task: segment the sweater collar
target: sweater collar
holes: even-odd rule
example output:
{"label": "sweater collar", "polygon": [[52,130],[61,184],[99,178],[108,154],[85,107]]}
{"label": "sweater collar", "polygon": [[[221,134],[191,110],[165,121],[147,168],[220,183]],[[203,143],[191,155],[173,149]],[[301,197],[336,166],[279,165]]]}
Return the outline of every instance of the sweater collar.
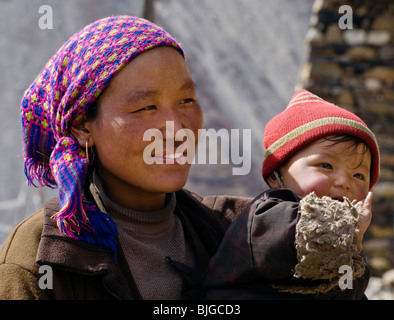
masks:
{"label": "sweater collar", "polygon": [[113,201],[108,197],[105,191],[102,179],[98,173],[94,171],[91,185],[90,186],[90,191],[100,210],[108,214],[113,218],[120,228],[123,228],[135,233],[148,234],[154,235],[164,232],[171,231],[174,223],[174,211],[176,204],[176,197],[175,193],[167,194],[165,206],[159,210],[147,212],[142,212],[124,207]]}

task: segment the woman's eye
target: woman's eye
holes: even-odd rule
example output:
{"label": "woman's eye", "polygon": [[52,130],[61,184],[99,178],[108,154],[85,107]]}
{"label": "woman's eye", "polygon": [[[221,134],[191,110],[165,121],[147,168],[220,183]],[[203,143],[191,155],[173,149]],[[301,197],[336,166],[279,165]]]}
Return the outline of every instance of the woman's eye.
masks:
{"label": "woman's eye", "polygon": [[320,166],[325,169],[333,169],[333,168],[330,164],[326,163],[322,163]]}
{"label": "woman's eye", "polygon": [[195,99],[189,98],[183,100],[179,103],[182,104],[186,104],[195,102]]}
{"label": "woman's eye", "polygon": [[151,110],[155,110],[158,108],[154,105],[149,105],[151,106],[144,107],[139,109],[133,112],[147,111]]}

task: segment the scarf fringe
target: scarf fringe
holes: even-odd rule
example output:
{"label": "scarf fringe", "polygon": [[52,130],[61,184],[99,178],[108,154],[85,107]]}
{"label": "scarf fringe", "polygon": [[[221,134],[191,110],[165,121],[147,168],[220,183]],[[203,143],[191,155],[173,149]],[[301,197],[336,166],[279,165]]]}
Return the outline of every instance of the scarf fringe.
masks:
{"label": "scarf fringe", "polygon": [[89,170],[88,167],[88,162],[85,156],[85,152],[81,149],[77,141],[71,137],[60,138],[51,155],[51,169],[57,183],[59,190],[60,205],[61,210],[52,217],[57,221],[58,227],[61,233],[71,238],[84,241],[91,244],[96,244],[102,247],[111,249],[117,256],[117,227],[115,223],[109,216],[98,209],[94,204],[87,201],[83,198],[84,183]]}
{"label": "scarf fringe", "polygon": [[57,221],[58,228],[62,233],[68,237],[86,242],[92,244],[96,244],[102,247],[110,249],[114,252],[116,260],[117,254],[117,247],[118,243],[116,237],[118,233],[116,224],[109,215],[101,211],[93,204],[87,201],[83,200],[75,205],[72,202],[63,207],[58,213],[53,216],[53,219]]}
{"label": "scarf fringe", "polygon": [[[46,186],[52,188],[56,188],[56,182],[53,177],[51,169],[49,165],[41,161],[38,161],[32,158],[24,158],[24,172],[27,179],[27,185],[37,187],[44,187]],[[40,184],[36,186],[35,180]]]}

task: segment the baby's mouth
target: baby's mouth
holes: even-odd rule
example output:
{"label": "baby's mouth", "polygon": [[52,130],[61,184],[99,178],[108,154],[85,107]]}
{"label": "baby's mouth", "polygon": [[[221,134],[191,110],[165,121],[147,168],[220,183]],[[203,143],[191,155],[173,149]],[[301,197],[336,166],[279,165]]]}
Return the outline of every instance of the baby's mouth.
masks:
{"label": "baby's mouth", "polygon": [[344,197],[342,196],[333,196],[331,197],[334,201],[335,200],[342,202],[344,201]]}

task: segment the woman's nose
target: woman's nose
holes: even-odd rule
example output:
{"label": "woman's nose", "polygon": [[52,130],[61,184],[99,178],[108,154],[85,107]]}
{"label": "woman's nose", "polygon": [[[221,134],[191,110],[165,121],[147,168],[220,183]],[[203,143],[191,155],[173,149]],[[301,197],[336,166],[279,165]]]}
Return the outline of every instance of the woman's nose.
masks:
{"label": "woman's nose", "polygon": [[164,125],[161,130],[163,135],[163,139],[166,140],[175,140],[176,135],[178,131],[183,129],[180,121],[172,120],[166,120]]}
{"label": "woman's nose", "polygon": [[164,112],[160,120],[161,125],[160,129],[163,135],[163,139],[166,140],[175,140],[176,134],[178,131],[183,129],[182,121],[180,116],[173,111],[169,111],[165,113]]}

